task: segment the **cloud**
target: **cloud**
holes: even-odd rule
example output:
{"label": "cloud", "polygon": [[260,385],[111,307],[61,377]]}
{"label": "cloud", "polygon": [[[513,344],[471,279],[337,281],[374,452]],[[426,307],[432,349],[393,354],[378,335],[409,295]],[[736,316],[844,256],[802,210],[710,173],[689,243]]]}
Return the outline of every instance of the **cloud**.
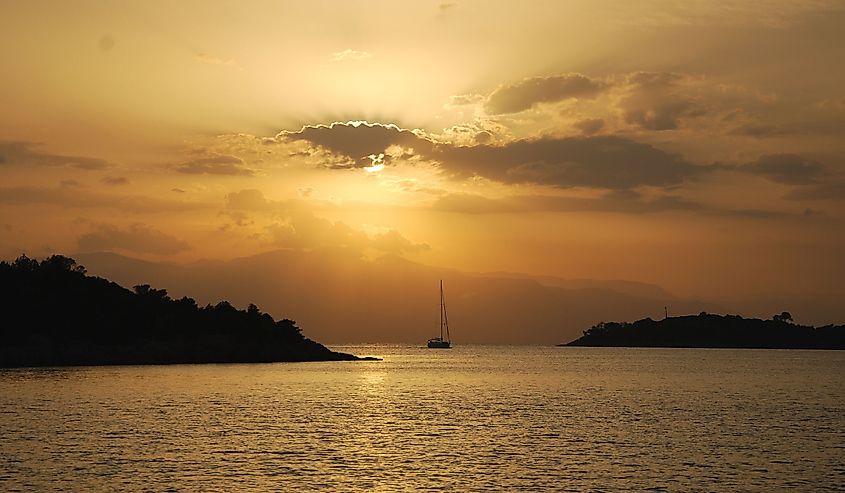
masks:
{"label": "cloud", "polygon": [[457,3],[449,1],[443,1],[438,4],[436,17],[438,20],[442,20],[446,18],[449,14],[457,8]]}
{"label": "cloud", "polygon": [[14,165],[63,166],[87,170],[95,170],[102,169],[112,166],[108,161],[97,158],[45,153],[36,149],[42,144],[20,141],[0,141],[0,165]]}
{"label": "cloud", "polygon": [[740,125],[728,132],[729,135],[737,135],[761,139],[788,136],[829,136],[840,137],[845,131],[845,119],[834,117],[822,119],[784,122],[775,124],[755,122]]}
{"label": "cloud", "polygon": [[827,170],[818,162],[792,154],[770,154],[761,156],[755,161],[740,167],[741,171],[764,177],[774,182],[792,185],[803,185],[812,184],[827,174]]}
{"label": "cloud", "polygon": [[429,250],[430,246],[425,243],[414,243],[394,229],[392,229],[384,233],[378,233],[372,236],[369,242],[370,247],[383,252],[399,254],[400,253],[414,253]]}
{"label": "cloud", "polygon": [[101,182],[107,185],[113,186],[124,185],[129,183],[129,179],[125,177],[120,177],[106,176],[101,179]]}
{"label": "cloud", "polygon": [[282,202],[276,202],[272,203],[268,201],[260,190],[254,189],[244,189],[239,191],[227,194],[225,198],[225,205],[227,209],[241,211],[269,211]]}
{"label": "cloud", "polygon": [[224,204],[229,215],[239,226],[252,225],[248,214],[262,214],[274,221],[263,228],[272,245],[288,248],[306,249],[325,248],[346,248],[360,251],[369,250],[396,254],[421,251],[428,249],[428,244],[412,242],[393,229],[378,233],[371,236],[340,221],[334,221],[316,216],[311,210],[307,202],[298,199],[281,201],[267,199],[261,191],[256,189],[246,189],[227,194]]}
{"label": "cloud", "polygon": [[284,223],[275,223],[266,227],[267,231],[272,235],[272,241],[274,245],[292,248],[310,249],[330,247],[337,248],[358,248],[369,241],[365,233],[355,230],[344,223],[339,221],[333,221],[318,217],[310,211],[303,209],[290,210]]}
{"label": "cloud", "polygon": [[368,167],[373,160],[367,156],[384,153],[392,146],[399,146],[415,156],[440,163],[443,170],[457,177],[480,176],[504,183],[531,183],[565,188],[582,187],[621,189],[648,185],[662,187],[680,184],[707,169],[693,165],[681,157],[661,150],[651,145],[616,136],[572,137],[549,137],[511,141],[500,145],[477,145],[461,146],[429,140],[422,133],[401,129],[394,125],[373,124],[355,122],[303,127],[299,132],[282,132],[276,137],[291,140],[304,140],[345,158],[345,167]]}
{"label": "cloud", "polygon": [[662,71],[639,71],[598,77],[575,73],[531,77],[516,83],[503,85],[486,95],[465,94],[452,97],[443,109],[453,112],[455,118],[461,118],[469,111],[479,119],[498,122],[516,133],[543,131],[560,134],[575,128],[583,135],[595,135],[594,127],[578,128],[573,122],[603,122],[600,133],[623,132],[628,135],[641,132],[664,132],[693,127],[700,132],[706,130],[721,134],[733,132],[829,132],[843,128],[838,113],[832,112],[822,121],[809,121],[790,129],[775,128],[765,116],[752,116],[770,114],[776,96],[735,84],[729,84],[702,75]]}
{"label": "cloud", "polygon": [[760,138],[772,137],[789,134],[789,130],[782,126],[776,125],[756,123],[748,123],[740,126],[728,132],[729,135],[736,135]]}
{"label": "cloud", "polygon": [[644,129],[651,130],[673,130],[678,128],[680,120],[684,117],[701,115],[704,111],[699,106],[689,101],[671,101],[654,105],[646,109],[640,108],[630,109],[625,112],[625,121],[639,126]]}
{"label": "cloud", "polygon": [[529,109],[538,104],[555,102],[573,98],[593,98],[605,89],[607,83],[592,79],[581,74],[572,73],[552,76],[528,78],[514,84],[501,86],[490,94],[485,104],[485,109],[491,114],[502,114],[515,113]]}
{"label": "cloud", "polygon": [[765,219],[785,216],[783,212],[755,209],[727,209],[712,207],[674,195],[660,194],[648,197],[631,190],[617,190],[595,197],[574,197],[547,195],[518,195],[495,199],[491,199],[477,194],[457,193],[442,195],[432,206],[434,210],[467,214],[493,214],[539,212],[590,212],[628,214],[648,214],[668,212],[685,212],[698,214]]}
{"label": "cloud", "polygon": [[344,168],[362,168],[371,165],[372,161],[368,156],[383,153],[390,147],[395,145],[407,148],[417,149],[423,147],[430,148],[432,143],[420,137],[412,131],[401,129],[395,125],[387,124],[360,122],[337,122],[327,125],[306,126],[295,132],[281,132],[275,137],[293,141],[300,140],[307,141],[345,159],[339,163],[333,163],[331,167]]}
{"label": "cloud", "polygon": [[89,252],[119,250],[160,255],[169,255],[186,251],[191,248],[189,244],[177,238],[140,223],[130,225],[127,230],[110,225],[100,225],[93,231],[82,235],[78,240],[79,247],[82,251]]}
{"label": "cloud", "polygon": [[519,195],[496,199],[487,198],[477,194],[455,193],[442,196],[433,205],[434,210],[473,214],[540,212],[612,212],[630,214],[639,214],[672,211],[703,210],[703,205],[672,195],[659,195],[648,199],[636,191],[624,190],[609,192],[597,197],[574,197],[547,195]]}
{"label": "cloud", "polygon": [[418,252],[429,249],[428,244],[412,242],[395,230],[376,234],[371,237],[362,231],[357,230],[340,221],[333,221],[318,217],[310,211],[303,209],[297,209],[290,211],[285,223],[273,223],[265,229],[271,234],[273,245],[291,248],[312,249],[321,248],[342,248],[363,251],[368,249],[381,252],[397,254]]}
{"label": "cloud", "polygon": [[179,164],[175,168],[179,173],[190,174],[203,174],[216,175],[239,176],[249,176],[254,174],[254,170],[247,167],[242,159],[236,156],[213,154],[196,156],[195,157]]}
{"label": "cloud", "polygon": [[628,85],[638,86],[645,89],[656,90],[664,90],[686,79],[682,74],[671,72],[658,72],[640,71],[629,74],[626,78]]}
{"label": "cloud", "polygon": [[437,134],[426,134],[426,139],[432,142],[437,142],[449,144],[455,146],[462,146],[480,144],[504,143],[513,139],[506,128],[489,120],[478,120],[471,123],[459,123],[443,129],[441,133]]}
{"label": "cloud", "polygon": [[79,189],[73,186],[66,186],[55,188],[23,186],[25,187],[0,187],[0,204],[13,205],[45,204],[63,207],[90,208],[103,208],[119,210],[132,213],[154,213],[193,210],[209,207],[205,204],[171,201],[135,195],[122,195],[98,193]]}
{"label": "cloud", "polygon": [[789,216],[790,214],[780,211],[759,209],[718,209],[714,208],[706,211],[711,215],[728,216],[753,219],[770,219],[781,218]]}
{"label": "cloud", "polygon": [[577,122],[573,125],[576,128],[581,131],[582,134],[587,135],[592,135],[597,133],[604,128],[605,124],[604,120],[600,118],[594,119],[584,119]]}
{"label": "cloud", "polygon": [[606,15],[606,22],[636,25],[638,30],[648,26],[672,27],[743,28],[764,28],[768,30],[786,29],[797,24],[807,23],[808,18],[835,13],[842,11],[842,3],[836,0],[823,0],[803,2],[797,2],[789,0],[759,0],[751,2],[735,2],[729,3],[705,1],[667,2],[660,0],[645,0],[638,2],[609,2],[601,8]]}
{"label": "cloud", "polygon": [[457,95],[451,96],[447,107],[462,106],[469,105],[473,105],[484,102],[486,98],[484,96],[477,94],[463,94],[461,95]]}
{"label": "cloud", "polygon": [[703,116],[708,111],[704,105],[693,98],[691,89],[696,79],[680,74],[665,72],[636,72],[627,76],[622,84],[624,96],[618,104],[623,113],[625,122],[647,130],[661,131],[679,129],[684,118]]}
{"label": "cloud", "polygon": [[845,200],[845,181],[840,180],[822,184],[798,188],[787,193],[784,197],[790,200],[835,200],[833,201]]}
{"label": "cloud", "polygon": [[437,146],[432,154],[442,165],[445,170],[460,175],[472,174],[505,183],[530,183],[564,188],[581,187],[612,189],[622,189],[644,186],[664,187],[679,184],[707,170],[703,167],[692,165],[679,156],[665,152],[650,145],[615,136],[581,137],[558,138],[548,137],[532,140],[517,140],[501,146],[482,145],[465,147]]}
{"label": "cloud", "polygon": [[347,49],[346,50],[339,52],[332,53],[331,58],[333,62],[353,61],[366,60],[374,57],[370,52]]}

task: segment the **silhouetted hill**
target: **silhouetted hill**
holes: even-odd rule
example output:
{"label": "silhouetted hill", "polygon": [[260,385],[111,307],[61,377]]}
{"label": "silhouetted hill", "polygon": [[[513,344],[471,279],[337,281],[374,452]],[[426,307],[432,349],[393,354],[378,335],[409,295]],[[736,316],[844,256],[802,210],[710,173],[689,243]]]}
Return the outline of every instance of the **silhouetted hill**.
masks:
{"label": "silhouetted hill", "polygon": [[68,257],[55,255],[40,262],[22,256],[12,263],[0,262],[0,335],[4,343],[0,347],[0,367],[131,364],[211,363],[338,360],[359,359],[353,356],[335,352],[303,336],[293,321],[286,319],[276,321],[253,304],[246,310],[238,310],[226,301],[200,307],[192,298],[171,299],[165,290],[152,288],[147,284],[135,286],[133,292],[105,279],[87,276],[84,268]]}
{"label": "silhouetted hill", "polygon": [[735,315],[718,315],[703,313],[696,316],[671,317],[658,321],[648,318],[631,323],[623,322],[600,323],[585,331],[581,337],[562,346],[651,347],[741,348],[816,349],[845,349],[845,325],[816,327],[793,324],[791,315],[786,311],[769,320],[748,319]]}

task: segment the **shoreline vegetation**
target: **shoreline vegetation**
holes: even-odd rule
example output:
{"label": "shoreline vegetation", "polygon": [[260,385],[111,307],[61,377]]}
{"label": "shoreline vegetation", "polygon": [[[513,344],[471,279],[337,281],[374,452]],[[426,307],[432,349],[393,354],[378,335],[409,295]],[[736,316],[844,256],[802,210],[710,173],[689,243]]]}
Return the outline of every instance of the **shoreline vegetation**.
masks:
{"label": "shoreline vegetation", "polygon": [[106,279],[86,275],[86,269],[70,257],[54,255],[39,262],[24,255],[10,263],[0,261],[0,308],[2,315],[0,326],[0,367],[133,365],[374,360],[334,351],[303,336],[299,327],[290,319],[275,320],[252,304],[245,310],[238,310],[226,301],[200,307],[193,298],[172,299],[164,289],[155,289],[146,284],[136,286],[130,290]]}
{"label": "shoreline vegetation", "polygon": [[648,318],[632,322],[601,322],[584,331],[582,336],[575,340],[557,346],[607,347],[714,348],[781,349],[828,349],[845,350],[845,325],[829,325],[817,327],[794,324],[790,313],[783,312],[769,320],[746,318],[736,315],[721,315],[702,312],[698,315],[670,317],[657,321]]}

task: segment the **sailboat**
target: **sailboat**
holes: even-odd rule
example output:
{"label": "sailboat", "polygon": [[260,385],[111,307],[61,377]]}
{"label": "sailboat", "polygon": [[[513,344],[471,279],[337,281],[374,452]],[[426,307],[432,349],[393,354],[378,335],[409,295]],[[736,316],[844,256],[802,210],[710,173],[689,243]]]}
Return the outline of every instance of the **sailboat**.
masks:
{"label": "sailboat", "polygon": [[[451,348],[450,336],[446,311],[445,300],[443,292],[443,284],[441,279],[440,284],[440,335],[441,336],[429,339],[427,344],[428,348],[437,348],[446,349]],[[446,336],[444,339],[444,327]]]}

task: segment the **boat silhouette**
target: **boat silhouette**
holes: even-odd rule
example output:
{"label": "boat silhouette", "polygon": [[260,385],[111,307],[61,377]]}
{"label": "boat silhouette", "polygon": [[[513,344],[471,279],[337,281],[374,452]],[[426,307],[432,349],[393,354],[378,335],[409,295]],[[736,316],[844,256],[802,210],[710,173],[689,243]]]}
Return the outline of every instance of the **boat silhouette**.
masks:
{"label": "boat silhouette", "polygon": [[[450,336],[443,289],[443,283],[441,279],[440,284],[440,333],[439,337],[432,338],[428,340],[427,345],[428,348],[433,348],[446,349],[451,348]],[[444,336],[444,327],[445,329],[445,339]]]}

